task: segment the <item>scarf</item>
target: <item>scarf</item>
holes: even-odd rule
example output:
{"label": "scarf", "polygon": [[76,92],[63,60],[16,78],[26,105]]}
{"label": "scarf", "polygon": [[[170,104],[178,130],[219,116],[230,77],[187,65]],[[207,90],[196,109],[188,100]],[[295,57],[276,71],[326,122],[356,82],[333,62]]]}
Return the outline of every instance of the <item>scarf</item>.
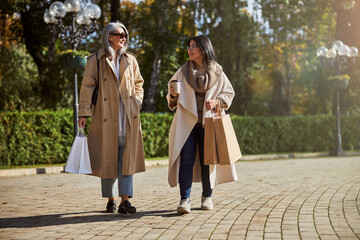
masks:
{"label": "scarf", "polygon": [[181,68],[186,80],[190,86],[194,89],[195,92],[202,93],[206,93],[220,78],[222,74],[222,68],[218,63],[214,62],[209,62],[211,63],[206,66],[206,72],[205,74],[201,74],[198,70],[195,69],[195,65],[192,61],[188,60]]}
{"label": "scarf", "polygon": [[[118,142],[120,146],[124,146],[126,141],[126,122],[127,118],[126,113],[121,97],[119,99],[119,131]],[[115,61],[111,61],[112,64],[117,78],[119,82],[119,86],[120,86],[120,82],[122,78],[122,76],[120,76],[120,63],[121,55],[119,55],[116,60],[117,62],[116,66],[115,63]]]}

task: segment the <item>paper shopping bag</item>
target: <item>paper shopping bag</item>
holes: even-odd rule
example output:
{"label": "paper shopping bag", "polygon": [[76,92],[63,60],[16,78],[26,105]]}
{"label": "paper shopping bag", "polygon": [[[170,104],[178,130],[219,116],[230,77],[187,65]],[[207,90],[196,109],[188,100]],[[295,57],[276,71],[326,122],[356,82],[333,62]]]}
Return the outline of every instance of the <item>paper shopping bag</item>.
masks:
{"label": "paper shopping bag", "polygon": [[215,132],[213,118],[205,118],[204,133],[204,164],[207,165],[214,165],[219,164],[219,159],[216,145]]}
{"label": "paper shopping bag", "polygon": [[242,156],[240,149],[234,129],[229,114],[219,117],[215,117],[213,121],[214,123],[215,135],[217,151],[218,152],[220,165],[227,165],[239,160]]}
{"label": "paper shopping bag", "polygon": [[75,173],[80,174],[90,174],[92,173],[90,160],[88,148],[87,139],[85,135],[84,136],[83,131],[82,127],[79,131],[79,132],[75,138],[71,149],[67,160],[65,168],[65,172]]}

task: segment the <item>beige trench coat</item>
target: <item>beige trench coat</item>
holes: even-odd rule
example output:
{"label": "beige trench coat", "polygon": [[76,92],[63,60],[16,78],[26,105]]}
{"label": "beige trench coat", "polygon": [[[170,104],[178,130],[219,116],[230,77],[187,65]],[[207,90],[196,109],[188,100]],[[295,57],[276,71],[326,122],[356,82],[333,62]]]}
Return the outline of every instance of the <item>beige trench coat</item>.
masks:
{"label": "beige trench coat", "polygon": [[118,178],[118,147],[119,125],[119,98],[121,97],[127,115],[126,132],[126,140],[123,158],[122,175],[129,175],[145,171],[145,161],[144,157],[142,133],[140,118],[140,108],[143,98],[143,85],[144,81],[140,73],[139,67],[135,57],[128,53],[124,53],[120,61],[120,86],[112,65],[103,49],[98,52],[100,76],[99,91],[96,107],[91,105],[91,99],[97,80],[97,66],[96,55],[94,54],[88,58],[80,91],[79,110],[79,117],[86,116],[92,118],[88,136],[88,144],[93,175],[103,178]]}
{"label": "beige trench coat", "polygon": [[[170,81],[174,79],[180,80],[181,92],[179,95],[176,107],[172,106],[170,99],[170,93],[167,94],[167,98],[169,107],[172,111],[176,108],[176,112],[173,119],[169,134],[169,154],[168,177],[168,182],[171,187],[175,187],[179,181],[180,153],[182,148],[195,125],[198,119],[197,112],[196,97],[195,92],[191,86],[187,82],[180,68],[173,76]],[[215,112],[206,109],[205,102],[208,100],[217,98],[222,99],[227,106],[226,111],[230,106],[233,98],[235,94],[232,85],[224,73],[223,72],[220,80],[210,89],[206,92],[203,110],[203,123],[205,123],[205,118],[214,116]],[[210,165],[209,170],[211,188],[214,188],[218,184],[235,181],[238,180],[234,163],[230,165]],[[194,165],[193,178],[193,182],[201,182],[201,170],[199,158],[197,157]],[[226,113],[222,110],[222,116]]]}

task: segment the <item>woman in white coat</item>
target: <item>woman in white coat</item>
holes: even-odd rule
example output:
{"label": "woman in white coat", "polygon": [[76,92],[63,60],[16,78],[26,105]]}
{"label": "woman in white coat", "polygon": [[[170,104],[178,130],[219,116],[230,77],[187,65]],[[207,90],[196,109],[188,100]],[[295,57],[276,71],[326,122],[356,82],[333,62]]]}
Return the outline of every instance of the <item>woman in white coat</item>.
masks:
{"label": "woman in white coat", "polygon": [[[190,213],[190,194],[193,181],[201,181],[203,189],[201,200],[201,209],[208,210],[213,208],[212,198],[212,189],[218,184],[237,180],[235,165],[204,165],[204,128],[205,118],[215,116],[217,107],[219,103],[223,112],[229,108],[235,94],[232,85],[222,70],[222,68],[216,61],[213,47],[210,41],[206,36],[200,35],[190,39],[187,46],[189,59],[174,75],[169,82],[169,91],[167,95],[167,99],[169,108],[176,111],[170,130],[169,137],[169,171],[168,180],[171,187],[175,187],[179,182],[181,199],[177,210],[179,214]],[[179,80],[181,88],[180,93],[176,93],[170,83],[173,80]]]}

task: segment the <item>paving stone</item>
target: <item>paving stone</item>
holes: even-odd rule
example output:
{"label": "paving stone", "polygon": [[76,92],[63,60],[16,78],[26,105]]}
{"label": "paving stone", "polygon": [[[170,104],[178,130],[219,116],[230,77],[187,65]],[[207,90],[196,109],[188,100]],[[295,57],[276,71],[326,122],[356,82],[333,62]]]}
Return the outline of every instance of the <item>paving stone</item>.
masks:
{"label": "paving stone", "polygon": [[230,240],[275,239],[314,239],[359,239],[360,233],[360,200],[358,196],[360,189],[360,157],[335,157],[292,159],[272,161],[258,161],[240,162],[236,164],[239,181],[216,186],[213,192],[214,209],[209,211],[200,210],[202,185],[194,182],[191,201],[192,209],[191,214],[179,215],[175,211],[180,199],[178,188],[169,188],[167,181],[167,166],[149,167],[146,172],[134,175],[134,198],[130,201],[139,211],[135,214],[121,215],[103,213],[107,200],[101,198],[100,179],[91,176],[60,173],[0,178],[0,239],[161,239],[226,239]]}

